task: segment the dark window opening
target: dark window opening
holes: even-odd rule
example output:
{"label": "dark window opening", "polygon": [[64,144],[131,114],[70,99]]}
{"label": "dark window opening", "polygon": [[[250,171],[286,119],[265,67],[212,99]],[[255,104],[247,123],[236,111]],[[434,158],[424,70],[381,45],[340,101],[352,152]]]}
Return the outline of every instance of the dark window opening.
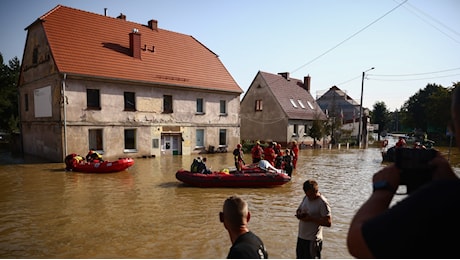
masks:
{"label": "dark window opening", "polygon": [[203,98],[198,98],[196,101],[196,112],[199,113],[204,113],[203,104]]}
{"label": "dark window opening", "polygon": [[32,62],[33,64],[37,64],[38,62],[38,47],[36,47],[33,49]]}
{"label": "dark window opening", "polygon": [[226,101],[224,100],[220,100],[220,114],[226,115],[227,114]]}
{"label": "dark window opening", "polygon": [[135,97],[135,93],[133,92],[124,92],[124,110],[127,111],[136,111]]}
{"label": "dark window opening", "polygon": [[28,94],[25,94],[24,99],[24,103],[25,111],[29,111],[29,105]]}
{"label": "dark window opening", "polygon": [[98,151],[102,151],[103,149],[103,134],[102,129],[90,129],[89,132],[89,149],[93,149]]}
{"label": "dark window opening", "polygon": [[166,113],[173,113],[173,112],[172,95],[164,95],[163,98],[163,112]]}
{"label": "dark window opening", "polygon": [[101,109],[100,104],[100,94],[98,89],[87,89],[87,108],[90,109],[99,110]]}
{"label": "dark window opening", "polygon": [[134,129],[125,129],[124,132],[124,142],[125,148],[123,149],[128,149],[133,150],[131,149],[136,149],[136,130]]}

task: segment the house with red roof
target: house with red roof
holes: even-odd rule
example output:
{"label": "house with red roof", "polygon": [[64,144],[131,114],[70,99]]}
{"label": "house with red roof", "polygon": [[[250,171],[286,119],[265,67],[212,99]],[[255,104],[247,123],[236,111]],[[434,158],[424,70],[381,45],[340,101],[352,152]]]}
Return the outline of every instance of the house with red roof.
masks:
{"label": "house with red roof", "polygon": [[19,82],[21,130],[24,153],[38,156],[61,163],[67,154],[74,153],[85,155],[89,149],[95,149],[107,158],[174,155],[200,153],[212,146],[224,149],[236,146],[240,139],[239,117],[241,89],[222,63],[217,55],[192,36],[159,28],[157,20],[151,20],[144,24],[131,22],[122,14],[116,18],[58,5],[28,26]]}
{"label": "house with red roof", "polygon": [[297,141],[298,144],[302,144],[309,145],[313,144],[313,139],[309,136],[308,132],[315,120],[326,121],[327,117],[318,105],[310,93],[310,84],[311,80],[310,76],[304,77],[304,81],[290,77],[288,72],[275,74],[259,71],[255,77],[243,98],[240,105],[241,123],[240,131],[242,140],[248,140],[252,141],[259,140],[265,142],[275,141],[285,146],[293,141]]}

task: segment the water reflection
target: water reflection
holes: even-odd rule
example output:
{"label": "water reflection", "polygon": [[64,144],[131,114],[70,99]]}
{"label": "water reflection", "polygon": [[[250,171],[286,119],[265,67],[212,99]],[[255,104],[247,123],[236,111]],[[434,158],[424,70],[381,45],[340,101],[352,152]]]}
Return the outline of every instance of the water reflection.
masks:
{"label": "water reflection", "polygon": [[[351,258],[346,248],[345,239],[350,221],[356,210],[368,196],[371,191],[370,181],[373,173],[382,167],[379,148],[366,149],[316,150],[301,150],[298,168],[293,174],[292,181],[283,186],[274,188],[197,188],[184,185],[175,179],[175,173],[180,167],[189,168],[194,156],[176,156],[146,159],[136,159],[136,164],[126,171],[113,174],[88,174],[64,172],[64,164],[26,164],[0,165],[0,257],[5,258],[225,258],[230,246],[230,240],[226,231],[218,219],[218,214],[226,197],[236,194],[248,200],[252,214],[249,227],[264,240],[271,258],[295,258],[295,248],[298,220],[294,217],[295,211],[303,196],[302,183],[309,178],[315,178],[319,183],[320,189],[330,202],[333,214],[333,226],[324,230],[323,258]],[[208,154],[208,165],[217,170],[233,165],[233,156],[229,154]],[[460,172],[458,150],[452,150],[451,159],[456,171]],[[446,155],[448,149],[441,149]]]}

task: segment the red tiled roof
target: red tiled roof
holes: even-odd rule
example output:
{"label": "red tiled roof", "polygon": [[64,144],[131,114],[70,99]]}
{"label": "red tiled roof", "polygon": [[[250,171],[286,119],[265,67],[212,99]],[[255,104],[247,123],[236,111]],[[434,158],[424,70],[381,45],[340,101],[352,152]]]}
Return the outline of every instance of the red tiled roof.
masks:
{"label": "red tiled roof", "polygon": [[[59,5],[38,19],[43,25],[51,50],[52,55],[59,71],[65,73],[116,79],[120,79],[152,83],[160,83],[239,93],[243,92],[236,82],[221,62],[217,55],[191,36],[161,29],[154,30],[145,25]],[[147,51],[141,50],[141,60],[131,56],[129,35],[135,27],[141,35],[141,47],[147,46]],[[154,46],[154,52],[150,51]]]}
{"label": "red tiled roof", "polygon": [[[302,81],[298,79],[291,78],[288,80],[280,75],[259,71],[259,72],[264,79],[277,101],[290,119],[296,119],[309,120],[316,119],[318,113],[319,115],[319,119],[324,120],[327,118],[312,96],[303,86],[304,85]],[[297,107],[292,106],[291,99],[293,99]],[[300,99],[305,108],[302,108],[298,101]],[[311,109],[308,103],[312,105],[314,109]]]}

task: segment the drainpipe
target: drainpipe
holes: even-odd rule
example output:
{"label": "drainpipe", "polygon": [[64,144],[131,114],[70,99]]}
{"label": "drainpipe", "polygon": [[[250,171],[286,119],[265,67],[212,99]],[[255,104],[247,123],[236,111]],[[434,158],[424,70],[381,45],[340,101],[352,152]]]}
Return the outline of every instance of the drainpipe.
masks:
{"label": "drainpipe", "polygon": [[66,102],[67,104],[65,92],[66,84],[66,73],[64,73],[62,84],[63,105],[64,121],[64,157],[67,156],[67,129],[66,112]]}

